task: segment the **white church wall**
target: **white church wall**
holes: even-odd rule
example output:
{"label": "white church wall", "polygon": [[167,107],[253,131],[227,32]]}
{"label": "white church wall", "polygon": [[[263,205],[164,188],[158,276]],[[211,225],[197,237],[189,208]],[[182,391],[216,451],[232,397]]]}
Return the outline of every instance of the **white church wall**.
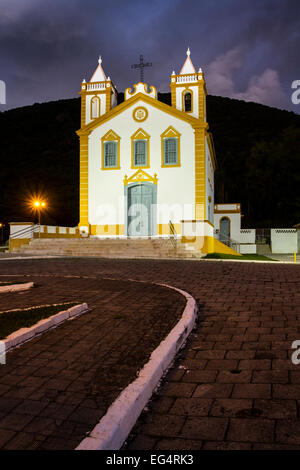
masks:
{"label": "white church wall", "polygon": [[[92,131],[89,138],[89,221],[91,225],[114,224],[125,224],[124,215],[125,211],[124,202],[124,186],[123,181],[125,174],[130,177],[138,170],[131,168],[131,137],[140,127],[150,135],[150,145],[149,149],[150,167],[144,170],[152,176],[156,173],[158,178],[157,189],[157,196],[158,212],[161,205],[175,206],[179,201],[182,209],[185,204],[194,208],[195,186],[195,174],[194,155],[195,149],[194,130],[189,124],[140,100],[130,107]],[[161,135],[169,126],[173,126],[181,135],[180,144],[180,157],[181,167],[161,168]],[[120,169],[112,170],[101,170],[101,139],[111,128],[120,138]],[[144,106],[148,111],[148,118],[143,122],[139,123],[132,119],[133,110],[139,106]],[[167,224],[170,220],[165,213],[160,215],[158,223]],[[182,211],[178,211],[178,215],[174,214],[173,223],[180,223],[183,217]]]}
{"label": "white church wall", "polygon": [[101,117],[105,112],[106,100],[106,96],[103,92],[103,94],[93,95],[86,95],[86,124],[88,124],[92,121],[91,116],[91,100],[94,96],[98,96],[100,100],[100,113]]}
{"label": "white church wall", "polygon": [[[216,230],[220,230],[220,222],[223,217],[227,217],[230,221],[230,238],[236,241],[240,242],[240,234],[241,220],[240,213],[227,213],[225,212],[220,214],[215,212],[214,217],[214,227]],[[220,206],[219,204],[218,207]]]}
{"label": "white church wall", "polygon": [[112,93],[111,98],[111,108],[115,107],[117,104],[117,95],[114,93]]}
{"label": "white church wall", "polygon": [[271,229],[271,249],[272,253],[298,253],[297,230],[289,228],[290,229]]}

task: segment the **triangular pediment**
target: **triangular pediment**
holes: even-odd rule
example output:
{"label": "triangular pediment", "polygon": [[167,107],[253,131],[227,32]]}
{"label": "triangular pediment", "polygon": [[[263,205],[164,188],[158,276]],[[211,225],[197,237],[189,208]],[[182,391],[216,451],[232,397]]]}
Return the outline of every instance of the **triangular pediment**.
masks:
{"label": "triangular pediment", "polygon": [[120,138],[113,130],[109,130],[102,138],[102,140],[109,141],[121,140],[120,139]]}
{"label": "triangular pediment", "polygon": [[178,137],[181,135],[178,131],[176,131],[171,125],[169,128],[165,130],[161,136],[165,138]]}
{"label": "triangular pediment", "polygon": [[156,172],[153,177],[142,169],[137,170],[132,176],[128,178],[125,174],[124,181],[124,186],[126,186],[131,183],[137,182],[140,184],[143,182],[151,182],[155,184],[157,184],[157,177]]}
{"label": "triangular pediment", "polygon": [[139,129],[132,135],[132,139],[149,139],[150,137],[148,133],[141,128]]}

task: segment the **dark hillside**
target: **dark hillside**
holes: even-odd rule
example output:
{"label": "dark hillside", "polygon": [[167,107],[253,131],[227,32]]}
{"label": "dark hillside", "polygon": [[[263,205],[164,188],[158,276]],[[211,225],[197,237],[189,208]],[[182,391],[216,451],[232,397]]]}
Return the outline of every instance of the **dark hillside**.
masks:
{"label": "dark hillside", "polygon": [[[244,216],[243,223],[244,227],[292,226],[300,221],[300,116],[287,112],[253,103],[212,96],[207,97],[207,111],[210,128],[213,134],[219,168],[216,173],[216,202],[241,202]],[[76,225],[78,221],[78,204],[79,142],[75,131],[80,127],[80,98],[39,104],[0,113],[1,144],[0,157],[1,164],[0,179],[0,221],[6,222],[13,221],[34,220],[26,205],[26,201],[31,195],[42,193],[49,202],[49,208],[43,217],[42,223],[65,225]],[[159,94],[160,100],[170,105],[170,93]],[[123,94],[119,94],[119,102],[123,101]]]}

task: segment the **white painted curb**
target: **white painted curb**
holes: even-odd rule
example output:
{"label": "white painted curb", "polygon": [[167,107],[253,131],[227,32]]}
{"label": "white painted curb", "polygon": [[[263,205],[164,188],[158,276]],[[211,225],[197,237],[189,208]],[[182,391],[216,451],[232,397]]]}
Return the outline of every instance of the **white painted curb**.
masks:
{"label": "white painted curb", "polygon": [[181,319],[168,335],[152,353],[149,361],[140,372],[138,378],[124,389],[89,435],[79,444],[75,450],[116,450],[120,449],[136,422],[139,416],[151,397],[153,392],[163,375],[170,365],[176,354],[184,343],[194,327],[197,316],[198,309],[195,299],[187,293],[174,287],[163,284],[159,285],[173,289],[185,296],[187,302]]}
{"label": "white painted curb", "polygon": [[0,293],[4,293],[20,291],[27,290],[35,286],[33,282],[27,282],[29,283],[17,284],[13,284],[5,286],[1,286],[1,283],[0,286]]}
{"label": "white painted curb", "polygon": [[5,352],[9,351],[16,347],[49,330],[56,327],[63,322],[70,320],[88,311],[88,305],[84,303],[72,307],[67,310],[59,312],[58,313],[47,318],[41,320],[34,325],[28,328],[22,328],[14,332],[5,338],[2,342],[5,346]]}

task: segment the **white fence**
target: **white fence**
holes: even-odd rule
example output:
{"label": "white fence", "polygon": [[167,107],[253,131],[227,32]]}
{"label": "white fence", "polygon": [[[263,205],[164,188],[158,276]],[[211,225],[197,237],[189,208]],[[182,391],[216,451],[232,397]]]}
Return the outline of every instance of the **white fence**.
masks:
{"label": "white fence", "polygon": [[272,253],[298,253],[297,230],[289,228],[287,229],[271,229],[271,249]]}
{"label": "white fence", "polygon": [[240,232],[238,241],[242,244],[255,244],[256,240],[256,230],[254,229],[241,229]]}

